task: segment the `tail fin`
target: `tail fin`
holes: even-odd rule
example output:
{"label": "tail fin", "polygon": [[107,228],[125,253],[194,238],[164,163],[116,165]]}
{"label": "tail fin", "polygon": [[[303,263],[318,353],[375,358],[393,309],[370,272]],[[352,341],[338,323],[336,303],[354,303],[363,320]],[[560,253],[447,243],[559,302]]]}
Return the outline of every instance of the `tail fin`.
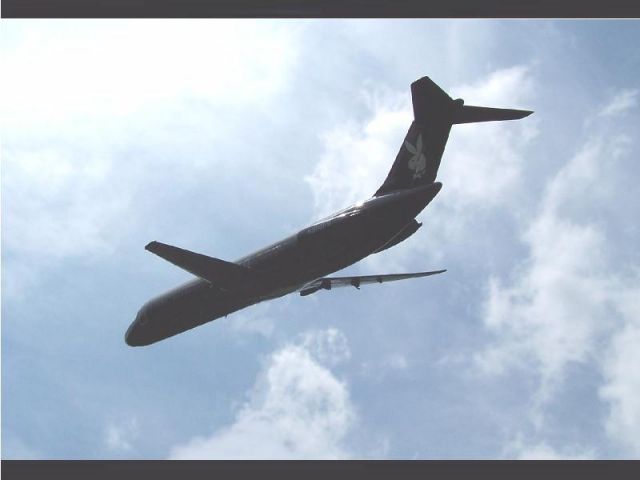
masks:
{"label": "tail fin", "polygon": [[465,106],[462,99],[454,100],[428,77],[424,77],[411,84],[411,88],[414,118],[394,163],[385,181],[374,196],[379,196],[394,191],[431,183],[435,181],[437,173],[450,131],[453,124],[518,119],[531,115],[531,111],[471,106]]}

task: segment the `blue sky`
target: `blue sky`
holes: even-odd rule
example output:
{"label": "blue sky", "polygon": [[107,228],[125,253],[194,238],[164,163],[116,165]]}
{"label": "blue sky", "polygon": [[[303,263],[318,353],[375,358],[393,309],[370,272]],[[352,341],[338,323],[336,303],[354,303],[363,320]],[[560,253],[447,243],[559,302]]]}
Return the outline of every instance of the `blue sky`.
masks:
{"label": "blue sky", "polygon": [[[147,20],[143,21],[10,21],[2,28],[2,458],[637,458],[640,453],[640,269],[638,217],[639,36],[638,21],[531,21],[321,20],[305,21]],[[142,249],[152,239],[231,260],[296,231],[321,216],[370,196],[385,177],[411,120],[410,83],[425,74],[467,104],[534,109],[536,114],[518,122],[455,126],[438,175],[444,189],[418,218],[425,226],[401,245],[347,269],[363,274],[448,268],[443,276],[353,290],[343,289],[303,298],[293,295],[244,310],[148,348],[126,347],[122,336],[143,302],[190,276]]]}

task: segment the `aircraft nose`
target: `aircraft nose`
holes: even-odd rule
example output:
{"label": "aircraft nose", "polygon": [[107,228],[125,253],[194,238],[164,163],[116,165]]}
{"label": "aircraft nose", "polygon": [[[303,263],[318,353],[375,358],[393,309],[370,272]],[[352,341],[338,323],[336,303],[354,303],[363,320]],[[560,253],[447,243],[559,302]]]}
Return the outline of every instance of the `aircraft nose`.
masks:
{"label": "aircraft nose", "polygon": [[130,346],[140,346],[144,344],[142,339],[141,330],[141,326],[145,321],[145,317],[146,313],[141,309],[138,313],[135,319],[132,323],[127,330],[125,334],[125,343]]}

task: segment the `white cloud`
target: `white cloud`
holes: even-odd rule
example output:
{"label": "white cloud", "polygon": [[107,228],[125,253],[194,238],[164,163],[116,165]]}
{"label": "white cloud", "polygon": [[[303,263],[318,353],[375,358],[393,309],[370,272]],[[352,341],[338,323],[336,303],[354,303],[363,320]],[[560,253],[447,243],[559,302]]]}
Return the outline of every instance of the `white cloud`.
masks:
{"label": "white cloud", "polygon": [[600,391],[602,398],[610,403],[610,410],[605,425],[608,435],[625,448],[630,458],[637,458],[640,454],[640,371],[638,367],[640,363],[640,312],[640,284],[632,288],[623,288],[618,299],[623,326],[614,335],[604,361],[604,370],[605,382]]}
{"label": "white cloud", "polygon": [[346,336],[338,329],[331,327],[323,331],[314,330],[308,332],[303,335],[302,346],[308,351],[321,363],[332,366],[350,360],[351,354]]}
{"label": "white cloud", "polygon": [[21,25],[9,26],[16,41],[3,49],[3,117],[8,124],[25,128],[61,122],[71,115],[94,119],[106,115],[127,116],[146,106],[185,97],[215,100],[217,105],[244,103],[259,104],[282,84],[288,71],[287,66],[295,55],[295,30],[272,22],[221,20],[196,21],[165,20],[108,22],[94,21],[79,26],[76,22],[53,22],[45,26]]}
{"label": "white cloud", "polygon": [[322,364],[320,358],[330,358],[333,363],[345,357],[348,350],[343,334],[334,329],[306,334],[300,344],[288,344],[271,355],[250,399],[239,411],[232,425],[218,430],[211,437],[193,439],[185,444],[172,448],[170,457],[174,459],[323,459],[348,458],[352,454],[344,447],[344,441],[355,421],[355,411],[350,401],[347,385],[336,378],[332,372]]}
{"label": "white cloud", "polygon": [[110,451],[115,452],[130,452],[133,448],[133,442],[137,436],[139,431],[137,421],[134,417],[127,421],[118,423],[110,422],[105,429],[105,444]]}
{"label": "white cloud", "polygon": [[262,303],[253,306],[234,316],[233,322],[229,322],[229,328],[240,333],[245,333],[258,334],[268,339],[272,336],[275,326],[275,321],[273,317],[270,313],[271,308],[271,304],[267,303]]}
{"label": "white cloud", "polygon": [[406,95],[386,94],[369,101],[374,109],[372,117],[365,125],[348,124],[339,126],[324,135],[325,150],[314,170],[305,180],[311,186],[315,200],[316,216],[322,217],[351,204],[370,197],[380,185],[391,167],[399,146],[412,120],[411,106]]}
{"label": "white cloud", "polygon": [[576,219],[564,212],[577,198],[584,202],[591,195],[597,194],[593,187],[595,180],[604,176],[602,158],[614,151],[619,139],[613,138],[608,141],[591,141],[562,168],[547,188],[539,215],[532,222],[522,237],[530,250],[529,260],[520,269],[521,275],[512,285],[505,285],[495,277],[490,280],[485,315],[485,324],[500,337],[496,344],[478,356],[479,363],[487,371],[497,373],[518,365],[531,365],[530,360],[534,359],[542,377],[541,397],[546,399],[548,382],[555,383],[561,380],[566,367],[571,362],[584,362],[590,358],[597,338],[616,323],[610,309],[618,304],[612,294],[621,284],[608,264],[609,256],[606,235],[601,226]]}
{"label": "white cloud", "polygon": [[602,233],[595,227],[575,224],[551,214],[543,214],[531,226],[524,239],[531,248],[531,257],[523,274],[515,284],[506,287],[494,277],[491,281],[485,319],[487,327],[500,335],[500,342],[479,358],[483,366],[494,373],[521,363],[530,365],[527,360],[530,356],[536,361],[545,382],[558,379],[569,362],[586,360],[597,334],[610,325],[606,293],[613,286],[606,272],[601,270],[603,263],[601,255],[605,242]]}
{"label": "white cloud", "polygon": [[[258,109],[267,105],[284,85],[297,54],[297,28],[286,28],[277,22],[205,20],[201,21],[123,21],[116,24],[94,21],[82,25],[61,21],[38,25],[19,23],[9,27],[3,36],[2,145],[2,185],[3,247],[12,259],[10,276],[27,270],[32,276],[48,262],[70,257],[92,259],[114,252],[120,241],[140,225],[140,219],[155,218],[148,212],[159,205],[153,201],[159,190],[170,194],[184,178],[202,180],[203,171],[212,176],[217,173],[205,155],[212,142],[236,126],[228,113],[248,105]],[[202,122],[211,130],[206,136],[197,134]],[[172,135],[176,128],[185,130]]]}
{"label": "white cloud", "polygon": [[[538,376],[538,384],[530,418],[537,432],[541,431],[546,418],[545,409],[565,380],[568,367],[572,364],[593,364],[600,367],[605,380],[601,395],[610,402],[610,413],[606,424],[609,435],[636,453],[640,451],[640,404],[636,401],[640,396],[640,381],[629,366],[638,360],[635,350],[628,345],[637,340],[638,317],[637,300],[640,289],[640,270],[637,265],[631,272],[621,270],[615,261],[605,224],[590,213],[616,180],[610,172],[618,170],[621,160],[631,157],[632,140],[620,133],[611,135],[605,130],[595,135],[560,170],[548,185],[541,200],[540,210],[521,237],[529,249],[529,258],[515,270],[517,275],[511,282],[491,278],[484,316],[485,325],[495,336],[494,342],[476,357],[478,366],[489,374],[501,374],[516,368],[527,372],[530,377]],[[527,451],[534,456],[555,455],[541,442]]]}
{"label": "white cloud", "polygon": [[[490,207],[511,197],[519,184],[522,165],[524,148],[537,134],[535,116],[525,120],[512,122],[496,122],[458,125],[453,127],[451,135],[451,145],[447,147],[441,168],[441,180],[447,189],[449,197],[447,204],[456,209],[468,211],[470,207],[481,205]],[[511,68],[499,70],[471,85],[465,85],[454,89],[450,92],[453,97],[461,97],[473,105],[508,108],[526,108],[535,88],[529,67],[517,66]]]}
{"label": "white cloud", "polygon": [[114,247],[107,239],[117,235],[116,224],[122,221],[130,201],[129,195],[111,182],[113,165],[110,160],[100,155],[87,156],[81,159],[66,152],[47,150],[21,152],[6,148],[3,157],[3,215],[8,234],[4,236],[5,246],[12,250],[42,257],[82,256],[88,253],[105,253]]}
{"label": "white cloud", "polygon": [[637,99],[639,91],[636,89],[626,89],[618,92],[604,108],[600,111],[599,115],[607,117],[608,116],[613,116],[621,114],[637,106]]}

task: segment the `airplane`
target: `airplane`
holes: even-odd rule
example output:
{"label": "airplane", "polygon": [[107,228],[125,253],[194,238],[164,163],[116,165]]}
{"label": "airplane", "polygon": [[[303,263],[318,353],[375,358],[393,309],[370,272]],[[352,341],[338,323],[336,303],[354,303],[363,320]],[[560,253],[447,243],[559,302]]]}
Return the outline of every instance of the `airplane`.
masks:
{"label": "airplane", "polygon": [[358,289],[364,285],[437,275],[447,270],[356,276],[328,276],[369,256],[395,246],[412,236],[423,225],[414,218],[435,198],[442,186],[435,178],[453,124],[520,119],[530,115],[533,111],[482,107],[465,105],[462,99],[454,100],[428,77],[422,77],[411,84],[411,90],[414,118],[386,179],[371,198],[333,214],[284,239],[235,261],[230,262],[155,241],[146,245],[145,249],[193,274],[196,278],[145,303],[125,333],[125,343],[131,346],[146,346],[168,338],[260,302],[297,292],[302,296],[339,287],[351,286]]}

